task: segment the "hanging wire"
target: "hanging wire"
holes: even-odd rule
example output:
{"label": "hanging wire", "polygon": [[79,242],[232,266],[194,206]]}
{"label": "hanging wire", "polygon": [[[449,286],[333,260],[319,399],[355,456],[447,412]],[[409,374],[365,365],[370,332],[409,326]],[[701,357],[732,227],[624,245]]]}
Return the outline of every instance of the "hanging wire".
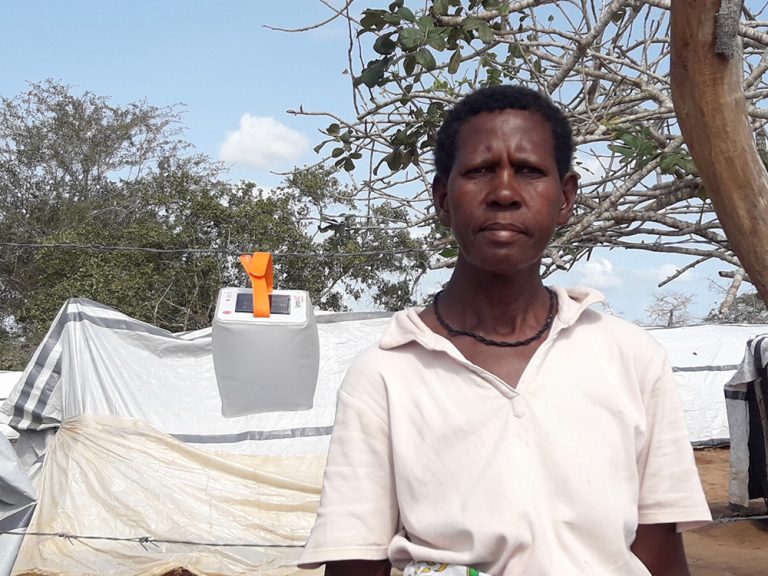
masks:
{"label": "hanging wire", "polygon": [[159,548],[158,544],[173,544],[206,547],[237,547],[260,548],[303,548],[306,544],[286,544],[211,542],[203,542],[183,540],[163,539],[158,539],[147,536],[137,537],[119,537],[88,535],[78,535],[61,532],[25,532],[22,530],[9,530],[0,532],[3,535],[31,536],[57,537],[72,542],[79,540],[93,540],[123,542],[133,542],[140,545],[146,549],[146,545],[153,545]]}
{"label": "hanging wire", "polygon": [[[161,254],[219,254],[235,256],[241,254],[243,250],[236,250],[229,248],[157,248],[133,246],[63,243],[36,243],[0,242],[0,246],[27,249],[54,249],[77,250],[104,252],[135,252]],[[315,258],[395,255],[413,253],[431,253],[438,252],[442,248],[401,248],[401,249],[352,252],[273,252],[273,257],[298,257]]]}

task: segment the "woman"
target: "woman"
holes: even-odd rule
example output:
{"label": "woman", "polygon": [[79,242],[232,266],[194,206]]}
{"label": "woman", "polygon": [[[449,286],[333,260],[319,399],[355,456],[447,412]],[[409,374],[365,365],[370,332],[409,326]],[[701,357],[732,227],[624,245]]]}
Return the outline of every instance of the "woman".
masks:
{"label": "woman", "polygon": [[689,574],[679,530],[711,520],[698,478],[672,374],[663,350],[641,329],[588,308],[602,297],[590,289],[545,288],[539,275],[542,256],[557,227],[567,223],[573,208],[579,178],[571,169],[573,147],[570,127],[562,112],[543,95],[520,87],[502,86],[478,90],[453,107],[439,131],[435,153],[434,202],[440,222],[451,228],[460,252],[451,279],[429,308],[398,312],[378,346],[363,353],[350,368],[341,390],[318,517],[300,563],[304,568],[326,563],[327,576],[388,575],[391,563],[411,574],[432,570],[461,570],[494,575],[680,576]]}

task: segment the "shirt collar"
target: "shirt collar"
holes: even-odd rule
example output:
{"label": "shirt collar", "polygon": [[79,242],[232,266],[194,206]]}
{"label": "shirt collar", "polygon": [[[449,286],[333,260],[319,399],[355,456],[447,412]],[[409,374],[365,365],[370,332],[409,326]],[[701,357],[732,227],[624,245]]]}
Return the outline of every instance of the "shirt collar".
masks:
{"label": "shirt collar", "polygon": [[[446,350],[453,349],[453,345],[446,339],[432,331],[421,319],[419,315],[423,308],[411,308],[397,312],[393,316],[391,322],[379,343],[380,348],[385,349],[395,348],[416,341],[427,349],[438,350]],[[575,323],[584,311],[594,304],[606,301],[599,291],[581,286],[565,288],[557,286],[550,287],[556,294],[558,298],[558,310],[551,334],[559,331]]]}

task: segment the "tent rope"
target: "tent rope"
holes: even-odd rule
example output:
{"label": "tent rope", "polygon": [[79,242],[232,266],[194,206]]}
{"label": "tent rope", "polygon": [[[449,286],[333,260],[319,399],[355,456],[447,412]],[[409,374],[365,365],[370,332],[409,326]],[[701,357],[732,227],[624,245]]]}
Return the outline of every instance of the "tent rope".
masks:
{"label": "tent rope", "polygon": [[94,535],[78,535],[61,532],[27,532],[16,529],[14,530],[0,531],[1,535],[56,537],[64,539],[72,544],[77,540],[97,540],[123,542],[133,542],[138,544],[148,551],[148,545],[152,545],[159,549],[159,544],[172,544],[209,547],[238,547],[261,548],[303,548],[304,544],[278,544],[256,543],[210,542],[204,542],[185,540],[157,539],[149,536],[133,537],[100,536]]}

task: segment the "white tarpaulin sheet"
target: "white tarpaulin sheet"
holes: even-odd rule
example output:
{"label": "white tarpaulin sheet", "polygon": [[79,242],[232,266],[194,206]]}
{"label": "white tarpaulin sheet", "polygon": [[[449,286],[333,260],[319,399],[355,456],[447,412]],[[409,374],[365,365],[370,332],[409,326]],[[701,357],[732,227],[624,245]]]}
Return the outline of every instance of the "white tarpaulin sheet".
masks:
{"label": "white tarpaulin sheet", "polygon": [[295,565],[313,522],[318,501],[324,464],[322,456],[267,456],[216,454],[197,449],[159,432],[140,421],[126,418],[82,416],[65,421],[48,449],[39,487],[40,499],[14,568],[13,575],[68,575],[159,576],[180,567],[201,576],[228,575],[286,576],[297,572]]}
{"label": "white tarpaulin sheet", "polygon": [[24,527],[29,519],[35,501],[37,496],[24,468],[19,461],[8,439],[0,435],[0,519],[0,575],[10,574],[14,561],[22,543]]}
{"label": "white tarpaulin sheet", "polygon": [[[110,308],[86,300],[74,299],[68,301],[57,316],[10,397],[0,409],[8,418],[11,426],[21,430],[40,430],[58,427],[62,421],[85,414],[116,415],[137,418],[183,441],[206,448],[244,453],[325,453],[334,417],[337,391],[348,365],[361,350],[375,343],[388,323],[388,318],[335,322],[339,318],[356,318],[354,314],[317,317],[320,342],[320,367],[313,408],[305,411],[267,413],[234,418],[224,418],[213,366],[210,329],[176,335],[128,317]],[[250,356],[242,362],[253,362]]]}
{"label": "white tarpaulin sheet", "polygon": [[[0,370],[0,403],[5,402],[7,398],[11,395],[23,372],[9,371],[4,371]],[[17,432],[5,424],[0,424],[0,432],[8,438],[11,439],[17,439],[19,435]]]}
{"label": "white tarpaulin sheet", "polygon": [[699,325],[675,328],[650,329],[649,333],[665,348],[672,364],[682,401],[689,437],[694,444],[725,442],[730,438],[724,392],[723,388],[737,370],[743,358],[745,342],[756,335],[768,332],[768,325]]}

